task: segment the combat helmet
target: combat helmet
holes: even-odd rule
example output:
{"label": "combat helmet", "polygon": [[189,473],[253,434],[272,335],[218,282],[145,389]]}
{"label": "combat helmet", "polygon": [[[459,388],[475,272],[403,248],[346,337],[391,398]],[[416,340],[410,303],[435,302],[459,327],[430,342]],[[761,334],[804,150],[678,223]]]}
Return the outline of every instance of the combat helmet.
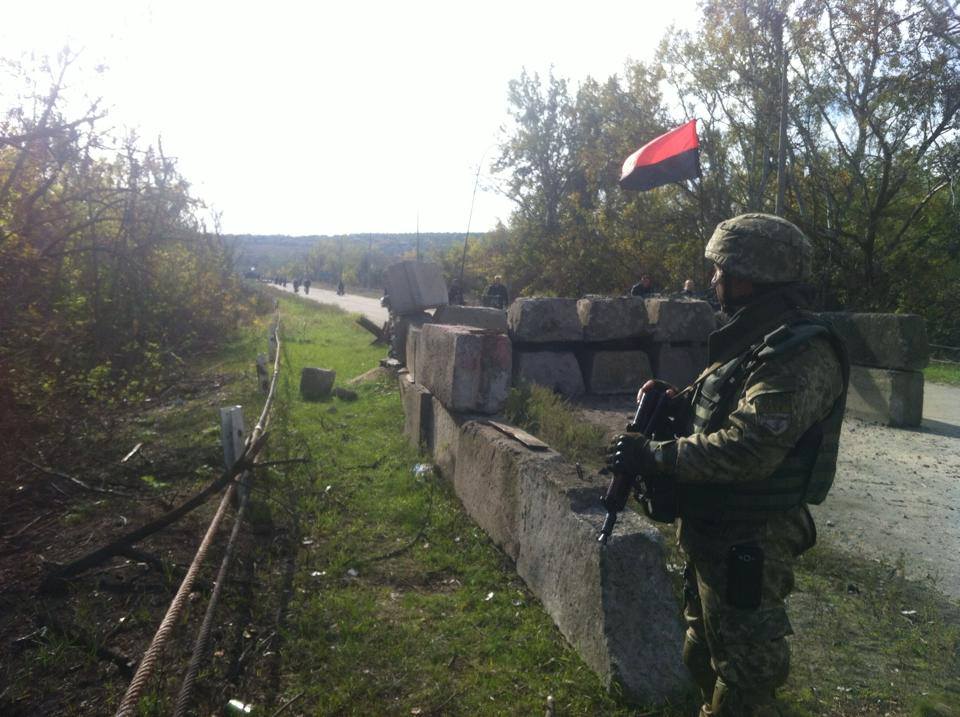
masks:
{"label": "combat helmet", "polygon": [[811,277],[813,249],[809,240],[800,229],[790,222],[774,215],[759,213],[746,213],[721,222],[716,228],[705,249],[705,257],[720,266],[722,270],[730,275],[760,283],[785,283],[806,281]]}

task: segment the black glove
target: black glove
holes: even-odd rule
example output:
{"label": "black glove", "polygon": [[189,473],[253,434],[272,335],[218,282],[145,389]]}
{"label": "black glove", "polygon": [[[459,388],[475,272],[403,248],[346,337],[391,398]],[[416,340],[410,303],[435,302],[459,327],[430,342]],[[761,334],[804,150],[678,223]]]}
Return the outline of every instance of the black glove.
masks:
{"label": "black glove", "polygon": [[606,461],[608,468],[614,472],[631,476],[644,475],[651,475],[656,472],[656,466],[652,452],[649,446],[650,440],[641,434],[633,433],[629,434],[622,434],[613,439],[607,453]]}

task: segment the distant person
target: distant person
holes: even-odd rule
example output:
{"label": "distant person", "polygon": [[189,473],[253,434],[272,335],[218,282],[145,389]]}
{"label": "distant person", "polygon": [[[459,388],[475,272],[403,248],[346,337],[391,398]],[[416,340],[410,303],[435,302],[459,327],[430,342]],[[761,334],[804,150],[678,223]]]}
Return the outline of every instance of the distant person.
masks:
{"label": "distant person", "polygon": [[496,274],[492,284],[488,286],[484,294],[484,305],[492,308],[505,309],[508,304],[508,294],[506,286],[502,282],[502,277]]}
{"label": "distant person", "polygon": [[462,288],[458,279],[454,279],[448,291],[448,303],[451,305],[463,305],[464,301],[463,292]]}
{"label": "distant person", "polygon": [[293,282],[293,289],[295,294],[299,292],[300,284],[299,280],[295,279]]}
{"label": "distant person", "polygon": [[305,279],[303,285],[305,294],[309,294],[310,286],[311,286],[311,282],[309,279]]}
{"label": "distant person", "polygon": [[651,295],[655,293],[652,278],[649,274],[642,274],[639,282],[632,286],[630,293],[633,296],[643,297]]}
{"label": "distant person", "polygon": [[345,288],[344,283],[341,278],[338,283],[336,292],[338,293],[336,294],[341,296],[345,294]]}
{"label": "distant person", "polygon": [[694,281],[691,279],[686,279],[683,286],[682,295],[691,298],[697,298]]}

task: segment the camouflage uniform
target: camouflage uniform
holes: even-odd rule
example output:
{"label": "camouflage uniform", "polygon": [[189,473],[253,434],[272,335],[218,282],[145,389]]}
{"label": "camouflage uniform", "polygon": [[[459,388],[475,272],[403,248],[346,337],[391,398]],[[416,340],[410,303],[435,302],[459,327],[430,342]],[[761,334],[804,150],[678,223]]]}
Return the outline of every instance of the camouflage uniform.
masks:
{"label": "camouflage uniform", "polygon": [[[823,431],[827,417],[841,416],[846,385],[845,355],[826,330],[791,345],[790,350],[761,352],[765,339],[782,326],[801,326],[810,318],[798,308],[803,303],[793,284],[809,276],[811,248],[802,233],[789,222],[766,215],[744,215],[720,224],[707,247],[706,255],[726,272],[758,283],[784,285],[780,290],[765,291],[710,337],[708,367],[694,385],[690,401],[690,434],[672,441],[653,442],[644,447],[659,476],[673,476],[678,496],[678,542],[687,556],[685,601],[686,639],[683,657],[704,697],[701,715],[746,716],[776,715],[774,691],[785,682],[789,671],[789,648],[784,638],[793,633],[783,602],[794,586],[794,560],[816,542],[815,527],[805,504],[813,465],[831,441],[835,461],[840,418]],[[725,384],[724,400],[704,396],[708,378],[722,373],[741,360],[742,372]],[[746,578],[737,570],[732,551],[742,551],[763,568]],[[797,474],[783,469],[792,461],[807,478],[796,483]],[[832,480],[834,464],[828,462],[826,488]]]}

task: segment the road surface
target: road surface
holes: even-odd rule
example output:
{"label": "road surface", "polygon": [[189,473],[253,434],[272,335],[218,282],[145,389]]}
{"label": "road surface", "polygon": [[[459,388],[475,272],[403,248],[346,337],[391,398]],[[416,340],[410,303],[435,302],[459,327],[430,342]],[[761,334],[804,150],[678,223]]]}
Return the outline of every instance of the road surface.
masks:
{"label": "road surface", "polygon": [[[362,314],[381,327],[388,320],[388,310],[380,305],[379,299],[351,294],[346,294],[342,296],[337,295],[335,291],[311,286],[309,295],[300,290],[299,296],[322,303],[337,305],[349,312]],[[291,282],[285,287],[270,284],[275,288],[294,294]]]}

